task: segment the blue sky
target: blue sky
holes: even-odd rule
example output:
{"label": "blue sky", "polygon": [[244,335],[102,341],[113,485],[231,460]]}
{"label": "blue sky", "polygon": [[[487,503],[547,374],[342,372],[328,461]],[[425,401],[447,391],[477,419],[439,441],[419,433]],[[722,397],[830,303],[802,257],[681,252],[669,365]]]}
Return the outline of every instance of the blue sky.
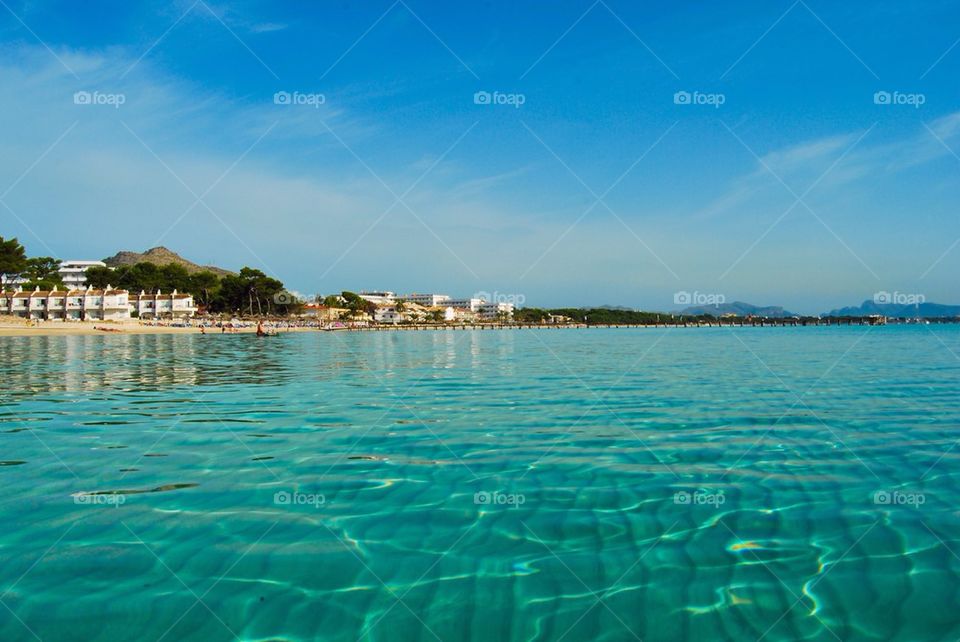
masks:
{"label": "blue sky", "polygon": [[[878,291],[920,293],[932,301],[960,303],[956,277],[960,263],[960,7],[950,2],[744,2],[729,4],[603,1],[454,3],[418,0],[355,2],[38,2],[3,0],[0,15],[0,236],[18,236],[31,254],[86,259],[162,244],[197,262],[260,267],[303,293],[376,288],[470,294],[480,291],[522,294],[528,305],[620,305],[675,310],[674,293],[688,290],[813,314],[864,300]],[[297,93],[306,104],[274,104],[276,92]],[[475,104],[476,92],[495,94],[505,104]],[[75,104],[75,92],[89,92],[95,104]]]}

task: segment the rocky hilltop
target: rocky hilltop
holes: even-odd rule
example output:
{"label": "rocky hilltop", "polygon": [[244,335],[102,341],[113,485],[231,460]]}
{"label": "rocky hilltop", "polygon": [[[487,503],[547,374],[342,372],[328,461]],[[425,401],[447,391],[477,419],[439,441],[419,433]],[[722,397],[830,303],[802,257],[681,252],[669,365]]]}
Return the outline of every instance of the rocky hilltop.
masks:
{"label": "rocky hilltop", "polygon": [[222,277],[234,273],[226,269],[215,266],[205,266],[194,263],[182,257],[176,253],[162,246],[158,246],[141,253],[129,251],[121,251],[111,257],[103,259],[104,263],[111,267],[129,266],[144,262],[163,266],[171,263],[182,265],[190,273],[205,271],[210,271]]}

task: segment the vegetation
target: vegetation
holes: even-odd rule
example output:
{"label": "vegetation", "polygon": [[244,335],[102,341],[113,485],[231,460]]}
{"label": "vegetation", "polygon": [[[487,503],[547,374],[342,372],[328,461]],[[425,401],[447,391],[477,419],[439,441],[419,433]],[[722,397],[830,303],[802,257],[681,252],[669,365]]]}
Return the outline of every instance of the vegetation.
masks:
{"label": "vegetation", "polygon": [[27,258],[24,247],[19,242],[17,238],[5,239],[0,236],[0,276],[4,282],[21,278],[27,280],[23,287],[30,288],[40,287],[45,290],[62,285],[63,281],[59,273],[60,262],[55,257],[43,257]]}
{"label": "vegetation", "polygon": [[343,291],[339,297],[341,306],[350,310],[352,315],[364,313],[373,315],[376,310],[376,305],[368,300],[364,299],[355,293],[348,291]]}
{"label": "vegetation", "polygon": [[[245,267],[237,274],[220,275],[206,270],[192,273],[181,263],[161,265],[145,262],[115,268],[94,266],[87,269],[85,273],[88,284],[95,288],[104,288],[108,285],[135,293],[161,291],[168,294],[175,290],[193,295],[198,305],[211,312],[221,312],[234,314],[283,315],[298,311],[302,305],[285,291],[283,283],[256,269]],[[6,281],[19,278],[26,279],[25,288],[39,287],[43,290],[64,286],[59,271],[60,262],[54,257],[27,258],[24,248],[15,237],[7,240],[0,236],[0,275]]]}
{"label": "vegetation", "polygon": [[[717,318],[711,315],[684,315],[668,313],[602,308],[567,308],[551,309],[523,308],[515,311],[514,316],[515,321],[526,323],[542,323],[547,321],[551,315],[567,317],[571,323],[584,323],[588,325],[642,325],[700,323],[716,323]],[[738,323],[745,319],[742,317],[730,317],[731,321]]]}
{"label": "vegetation", "polygon": [[0,276],[4,282],[20,276],[23,271],[27,268],[27,260],[24,248],[18,241],[16,237],[5,241],[4,237],[0,237]]}
{"label": "vegetation", "polygon": [[97,267],[89,268],[86,272],[87,282],[94,287],[102,288],[109,284],[133,292],[144,291],[150,293],[159,290],[168,293],[175,289],[180,292],[192,294],[199,305],[211,312],[221,312],[254,315],[289,314],[301,306],[285,293],[283,283],[256,269],[245,267],[241,269],[239,274],[229,274],[221,277],[210,271],[201,271],[190,274],[183,265],[172,263],[161,266],[145,262],[114,269]]}
{"label": "vegetation", "polygon": [[571,321],[590,325],[623,324],[654,324],[658,322],[668,322],[672,315],[652,312],[644,312],[629,310],[602,308],[563,308],[549,310],[548,313],[569,317]]}
{"label": "vegetation", "polygon": [[53,257],[35,257],[27,259],[26,267],[20,276],[28,280],[24,287],[31,288],[40,287],[41,290],[47,290],[51,289],[55,286],[59,287],[63,286],[63,281],[59,271],[60,261]]}

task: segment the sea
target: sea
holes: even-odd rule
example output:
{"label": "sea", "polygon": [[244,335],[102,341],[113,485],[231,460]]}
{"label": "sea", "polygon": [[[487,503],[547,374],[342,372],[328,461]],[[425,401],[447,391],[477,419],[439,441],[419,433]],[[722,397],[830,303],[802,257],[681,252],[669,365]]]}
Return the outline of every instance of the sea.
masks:
{"label": "sea", "polygon": [[826,327],[451,330],[287,333],[263,339],[248,335],[37,336],[0,338],[0,640],[404,641],[956,640],[960,635],[960,325]]}

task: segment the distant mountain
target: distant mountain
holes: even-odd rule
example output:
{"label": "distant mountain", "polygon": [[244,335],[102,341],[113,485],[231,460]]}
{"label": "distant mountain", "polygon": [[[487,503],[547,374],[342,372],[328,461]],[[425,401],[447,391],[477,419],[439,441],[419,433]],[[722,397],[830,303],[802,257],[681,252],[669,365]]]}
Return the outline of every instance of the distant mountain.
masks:
{"label": "distant mountain", "polygon": [[122,251],[111,257],[102,260],[110,267],[130,266],[139,263],[144,262],[162,266],[171,263],[182,265],[190,274],[201,271],[210,271],[222,277],[234,273],[228,270],[214,266],[202,266],[185,259],[167,248],[161,246],[150,249],[143,253],[127,251]]}
{"label": "distant mountain", "polygon": [[604,305],[600,305],[596,309],[610,310],[621,311],[633,311],[634,308],[624,306]]}
{"label": "distant mountain", "polygon": [[889,317],[927,317],[931,318],[944,317],[955,317],[960,316],[960,305],[947,305],[927,302],[916,304],[878,303],[868,299],[859,306],[846,307],[830,311],[822,316],[836,317],[843,316],[858,316],[881,315]]}
{"label": "distant mountain", "polygon": [[751,316],[773,318],[781,318],[799,316],[778,306],[767,306],[763,307],[737,301],[737,302],[714,305],[703,305],[687,307],[680,312],[685,315],[712,315],[718,317],[730,314],[741,316]]}

